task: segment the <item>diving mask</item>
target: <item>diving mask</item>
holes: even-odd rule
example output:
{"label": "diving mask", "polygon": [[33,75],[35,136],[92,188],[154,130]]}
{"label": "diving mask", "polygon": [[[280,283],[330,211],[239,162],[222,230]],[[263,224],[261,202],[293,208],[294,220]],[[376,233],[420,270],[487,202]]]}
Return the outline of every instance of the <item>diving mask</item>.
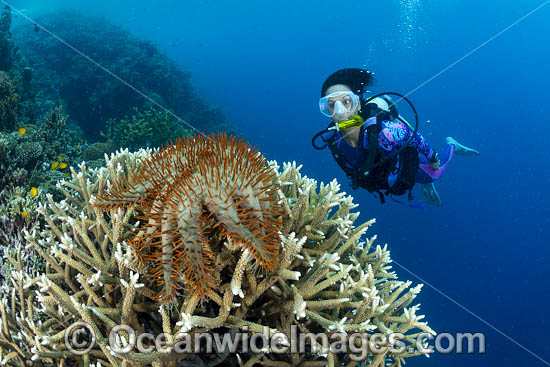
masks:
{"label": "diving mask", "polygon": [[350,91],[342,91],[338,92],[335,92],[320,98],[319,103],[320,112],[324,115],[328,117],[332,117],[336,115],[343,114],[356,111],[359,101],[359,96]]}

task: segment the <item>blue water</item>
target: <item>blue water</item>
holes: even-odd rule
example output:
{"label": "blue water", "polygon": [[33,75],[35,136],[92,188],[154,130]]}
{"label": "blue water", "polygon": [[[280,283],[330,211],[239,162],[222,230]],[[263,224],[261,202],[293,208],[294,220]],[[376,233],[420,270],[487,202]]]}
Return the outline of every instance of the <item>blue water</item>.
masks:
{"label": "blue water", "polygon": [[[444,205],[417,210],[389,202],[382,207],[372,195],[359,191],[352,192],[363,220],[376,217],[380,245],[388,241],[399,277],[426,284],[418,299],[431,327],[440,332],[483,332],[488,346],[485,355],[434,355],[427,361],[423,356],[406,360],[408,366],[492,366],[503,365],[548,366],[517,344],[550,361],[546,332],[550,295],[549,239],[550,225],[550,155],[548,151],[550,60],[548,43],[550,3],[409,95],[421,115],[420,131],[438,149],[449,135],[481,151],[480,157],[455,157],[444,177],[436,184]],[[328,123],[316,107],[322,82],[331,72],[344,67],[364,67],[376,73],[376,91],[411,91],[544,2],[540,1],[404,0],[334,2],[281,0],[272,2],[240,1],[96,1],[13,1],[14,7],[25,8],[30,16],[59,8],[73,8],[88,14],[101,15],[141,37],[154,40],[164,52],[193,73],[193,84],[210,103],[223,107],[228,119],[270,159],[304,163],[303,173],[325,182],[337,177],[345,191],[351,192],[345,177],[326,150],[318,153],[310,146],[311,137]],[[472,315],[451,300],[470,310]]]}

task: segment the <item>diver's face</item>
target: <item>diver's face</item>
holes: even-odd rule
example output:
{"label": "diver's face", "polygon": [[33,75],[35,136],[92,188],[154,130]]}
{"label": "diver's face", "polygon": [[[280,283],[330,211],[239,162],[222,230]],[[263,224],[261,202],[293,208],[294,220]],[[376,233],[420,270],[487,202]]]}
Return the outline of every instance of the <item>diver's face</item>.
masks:
{"label": "diver's face", "polygon": [[[336,108],[336,113],[331,117],[332,121],[336,123],[350,119],[361,109],[360,101],[354,109],[351,110],[353,103],[349,95],[343,94],[329,98],[328,105],[330,113],[334,113]],[[351,92],[351,90],[348,86],[341,84],[330,86],[325,93],[327,96],[333,93],[342,92]]]}

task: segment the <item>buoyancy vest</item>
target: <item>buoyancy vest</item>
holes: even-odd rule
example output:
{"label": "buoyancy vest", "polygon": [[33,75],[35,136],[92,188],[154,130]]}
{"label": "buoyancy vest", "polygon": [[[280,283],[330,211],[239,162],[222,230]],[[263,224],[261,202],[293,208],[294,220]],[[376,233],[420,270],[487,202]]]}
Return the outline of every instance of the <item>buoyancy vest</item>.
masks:
{"label": "buoyancy vest", "polygon": [[[418,152],[416,148],[407,146],[396,155],[386,160],[381,164],[376,164],[385,158],[378,146],[378,136],[382,129],[382,122],[391,118],[389,113],[376,111],[377,123],[368,127],[361,126],[356,149],[359,156],[360,167],[355,167],[347,161],[343,153],[340,149],[342,145],[338,143],[342,138],[340,133],[333,134],[326,142],[335,160],[351,181],[351,185],[353,189],[360,187],[377,194],[382,204],[385,203],[385,195],[403,195],[408,192],[410,200],[412,197],[411,192],[414,186],[419,166]],[[368,147],[364,147],[365,133],[369,143]]]}

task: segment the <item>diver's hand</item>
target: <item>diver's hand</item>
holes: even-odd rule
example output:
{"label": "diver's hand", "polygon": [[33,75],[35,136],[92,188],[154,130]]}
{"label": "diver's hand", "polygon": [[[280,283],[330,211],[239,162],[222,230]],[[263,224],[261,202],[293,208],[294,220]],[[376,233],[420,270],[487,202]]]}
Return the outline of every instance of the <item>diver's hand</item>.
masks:
{"label": "diver's hand", "polygon": [[428,161],[432,169],[435,170],[439,169],[440,165],[440,158],[439,153],[435,152],[434,153],[430,159]]}

